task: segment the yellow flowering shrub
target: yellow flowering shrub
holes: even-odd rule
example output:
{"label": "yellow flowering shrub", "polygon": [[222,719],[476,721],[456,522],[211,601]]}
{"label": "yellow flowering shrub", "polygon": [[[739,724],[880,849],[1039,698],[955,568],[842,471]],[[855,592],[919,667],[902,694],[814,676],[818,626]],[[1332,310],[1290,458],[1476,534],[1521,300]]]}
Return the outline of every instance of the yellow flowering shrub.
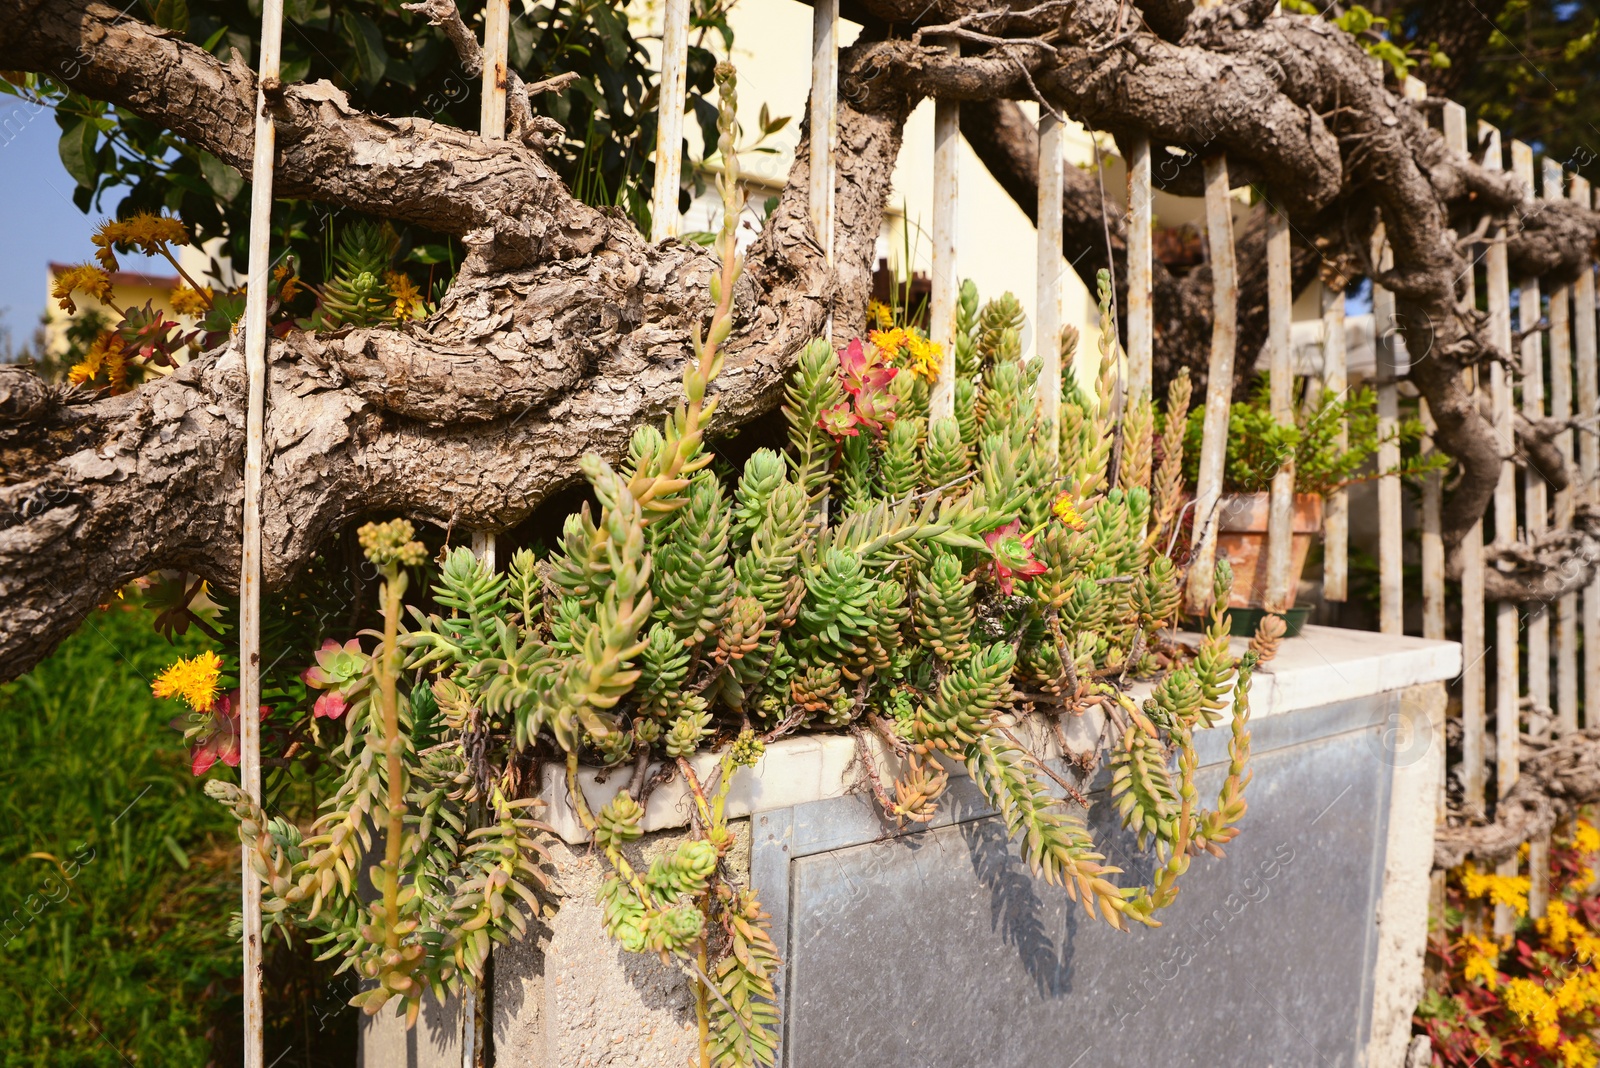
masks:
{"label": "yellow flowering shrub", "polygon": [[1520,917],[1525,917],[1529,911],[1528,898],[1531,882],[1526,876],[1505,876],[1480,871],[1470,861],[1462,866],[1460,877],[1462,890],[1469,898],[1486,899],[1497,905],[1505,906],[1513,911]]}
{"label": "yellow flowering shrub", "polygon": [[1498,982],[1498,971],[1497,966],[1501,953],[1501,948],[1498,942],[1468,934],[1462,938],[1462,947],[1464,959],[1463,976],[1468,980],[1480,980],[1488,987],[1492,989],[1496,987]]}
{"label": "yellow flowering shrub", "polygon": [[[1434,1065],[1457,1068],[1490,1064],[1510,1068],[1600,1068],[1600,1052],[1591,1036],[1600,1025],[1600,901],[1592,892],[1595,860],[1600,853],[1600,832],[1586,820],[1575,820],[1568,834],[1550,843],[1549,901],[1543,916],[1529,917],[1530,875],[1506,876],[1485,872],[1470,862],[1453,872],[1445,909],[1429,949],[1435,981],[1419,1007],[1414,1024],[1430,1036]],[[1488,933],[1489,905],[1504,905],[1516,914],[1515,930],[1497,939]]]}

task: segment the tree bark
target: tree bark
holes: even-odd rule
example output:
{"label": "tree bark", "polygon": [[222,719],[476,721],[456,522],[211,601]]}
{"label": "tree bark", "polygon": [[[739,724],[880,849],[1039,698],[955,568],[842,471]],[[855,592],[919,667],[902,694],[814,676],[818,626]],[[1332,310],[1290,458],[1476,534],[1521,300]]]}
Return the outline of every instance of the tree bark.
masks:
{"label": "tree bark", "polygon": [[[435,125],[352,113],[326,84],[291,88],[278,97],[291,122],[278,159],[296,192],[472,237],[477,255],[428,322],[317,335],[295,332],[270,344],[263,508],[264,582],[279,588],[339,525],[362,515],[399,512],[461,529],[506,529],[579,475],[575,462],[588,451],[619,459],[634,428],[677,404],[691,332],[709,314],[710,253],[672,240],[652,246],[622,218],[575,201],[535,152]],[[111,590],[156,568],[183,568],[227,589],[236,583],[241,514],[244,390],[240,337],[231,345],[123,396],[96,398],[47,387],[30,373],[10,367],[0,379],[0,677],[11,679],[48,654]],[[750,251],[739,287],[714,431],[730,429],[774,407],[796,352],[820,331],[831,307],[843,325],[861,317],[870,292],[870,266],[911,96],[880,87],[840,104],[837,268],[831,275],[807,220],[808,152],[801,148],[778,206]],[[73,50],[115,49],[117,76],[91,78],[95,93],[127,92],[121,103],[159,122],[174,118],[178,100],[216,96],[220,114],[254,92],[252,76],[137,24],[113,23],[117,11],[91,4],[75,20],[57,3],[33,5],[24,25],[0,17],[0,60],[13,67]],[[225,159],[248,159],[250,128],[202,117],[187,123],[186,136]],[[51,29],[82,36],[79,46],[50,37]],[[859,48],[843,54],[842,69],[852,73]],[[161,94],[128,89],[160,82]]]}
{"label": "tree bark", "polygon": [[1498,802],[1492,823],[1440,829],[1435,838],[1434,868],[1453,869],[1471,856],[1487,866],[1515,857],[1523,843],[1549,835],[1560,821],[1572,816],[1585,806],[1600,802],[1600,728],[1592,728],[1565,735],[1523,760],[1519,777],[1509,794]]}
{"label": "tree bark", "polygon": [[[995,10],[975,0],[862,0],[866,18],[917,28],[910,41],[870,31],[842,56],[836,266],[830,274],[806,218],[807,155],[803,144],[778,206],[749,254],[723,379],[719,426],[729,428],[775,406],[795,353],[831,312],[841,337],[861,321],[893,166],[909,107],[928,92],[971,102],[1045,95],[1059,110],[1118,136],[1142,130],[1162,154],[1161,181],[1180,189],[1203,152],[1226,151],[1238,181],[1253,180],[1288,210],[1304,246],[1336,259],[1361,249],[1381,213],[1396,257],[1381,282],[1396,293],[1417,380],[1439,425],[1435,439],[1464,469],[1444,517],[1451,544],[1485,511],[1502,457],[1460,370],[1497,357],[1477,315],[1462,305],[1463,256],[1450,218],[1508,212],[1516,264],[1555,272],[1591,253],[1600,227],[1593,213],[1538,205],[1513,180],[1452,157],[1413,106],[1388,93],[1353,39],[1323,21],[1293,16],[1270,18],[1264,2],[1191,13],[1178,43],[1139,29],[1137,11],[1107,0]],[[267,584],[281,585],[336,526],[358,516],[396,512],[481,529],[505,529],[577,475],[574,461],[586,450],[619,457],[634,426],[674,403],[691,330],[705,318],[709,254],[674,242],[651,246],[620,214],[576,201],[532,144],[485,140],[455,128],[360,113],[330,84],[266,88],[278,123],[278,190],[461,236],[471,253],[438,315],[421,325],[288,337],[271,345],[264,510]],[[25,672],[119,584],[158,567],[183,567],[227,588],[236,575],[243,426],[240,351],[232,347],[121,397],[66,396],[10,369],[0,382],[0,680]],[[239,168],[250,158],[255,76],[95,1],[24,0],[0,11],[0,68],[40,71],[164,126]],[[1164,344],[1198,355],[1206,284],[1198,278],[1159,305]],[[1026,38],[1014,44],[977,43],[962,59],[918,42],[943,19],[943,30]],[[1073,230],[1088,251],[1088,225],[1099,213],[1098,188]],[[1243,262],[1265,261],[1251,253],[1256,227],[1243,228]],[[1265,301],[1247,297],[1241,320],[1251,323]]]}

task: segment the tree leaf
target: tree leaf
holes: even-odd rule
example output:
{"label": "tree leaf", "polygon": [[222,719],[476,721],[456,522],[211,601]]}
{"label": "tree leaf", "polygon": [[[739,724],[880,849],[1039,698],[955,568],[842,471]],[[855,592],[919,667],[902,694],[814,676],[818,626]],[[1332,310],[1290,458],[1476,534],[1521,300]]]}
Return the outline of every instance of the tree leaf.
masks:
{"label": "tree leaf", "polygon": [[86,119],[78,122],[63,134],[58,145],[59,156],[67,171],[83,189],[94,190],[99,170],[96,148],[98,140],[98,130],[93,123]]}
{"label": "tree leaf", "polygon": [[356,65],[356,79],[369,89],[375,87],[383,78],[388,58],[381,29],[369,18],[346,8],[339,13],[343,35],[351,45]]}
{"label": "tree leaf", "polygon": [[198,161],[201,172],[212,192],[222,201],[230,202],[237,196],[244,186],[243,178],[234,167],[220,160],[209,152],[200,149],[198,153]]}
{"label": "tree leaf", "polygon": [[153,21],[162,28],[186,35],[189,29],[190,15],[187,0],[158,0],[153,11]]}

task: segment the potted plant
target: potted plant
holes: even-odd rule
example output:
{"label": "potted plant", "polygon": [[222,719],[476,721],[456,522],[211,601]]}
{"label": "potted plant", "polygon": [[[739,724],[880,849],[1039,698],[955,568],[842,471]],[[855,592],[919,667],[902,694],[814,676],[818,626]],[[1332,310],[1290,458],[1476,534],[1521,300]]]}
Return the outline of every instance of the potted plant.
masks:
{"label": "potted plant", "polygon": [[[1380,433],[1376,394],[1369,388],[1354,388],[1340,395],[1329,389],[1312,390],[1308,381],[1297,388],[1294,425],[1280,424],[1270,410],[1270,375],[1261,374],[1247,400],[1231,405],[1222,495],[1216,514],[1218,558],[1228,560],[1236,577],[1230,601],[1236,634],[1253,634],[1258,619],[1266,613],[1268,515],[1272,480],[1285,463],[1293,461],[1295,484],[1289,588],[1296,589],[1309,551],[1322,526],[1323,503],[1330,492],[1391,473],[1414,475],[1441,468],[1447,460],[1438,454],[1421,455],[1415,447],[1425,432],[1419,419],[1402,419],[1390,433]],[[1184,470],[1189,485],[1196,485],[1202,436],[1203,408],[1189,413],[1184,442]],[[1405,458],[1397,468],[1380,472],[1370,463],[1383,443],[1398,442]],[[1310,607],[1298,605],[1285,614],[1290,634],[1298,633]]]}

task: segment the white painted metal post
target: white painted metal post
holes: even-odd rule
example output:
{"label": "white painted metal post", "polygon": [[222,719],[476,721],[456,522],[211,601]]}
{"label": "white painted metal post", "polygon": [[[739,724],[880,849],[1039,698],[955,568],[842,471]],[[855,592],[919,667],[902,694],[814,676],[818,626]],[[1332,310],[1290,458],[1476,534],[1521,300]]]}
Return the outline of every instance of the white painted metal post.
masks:
{"label": "white painted metal post", "polygon": [[[271,265],[270,248],[272,198],[275,156],[275,127],[267,105],[266,88],[278,83],[281,51],[282,0],[264,0],[257,91],[252,170],[252,188],[245,323],[245,361],[247,376],[247,401],[240,590],[240,770],[243,790],[256,804],[261,801],[260,710],[261,485],[264,459],[264,421],[267,378],[268,294]],[[244,1043],[244,1068],[264,1068],[264,1013],[262,984],[261,885],[247,845],[242,852]]]}
{"label": "white painted metal post", "polygon": [[[480,113],[480,134],[487,139],[504,139],[507,109],[509,32],[510,20],[509,0],[489,0],[485,10],[482,82]],[[473,531],[471,535],[471,549],[492,572],[496,566],[496,536],[493,532]],[[465,1018],[471,1019],[470,1003]],[[470,989],[467,1000],[473,1000]]]}
{"label": "white painted metal post", "polygon": [[[1341,603],[1348,598],[1348,497],[1346,489],[1338,489],[1329,495],[1324,508],[1324,599]],[[1348,387],[1346,341],[1345,295],[1342,286],[1336,287],[1325,278],[1321,283],[1323,350],[1323,386],[1337,396],[1342,396]],[[1347,446],[1348,433],[1345,421],[1341,419],[1337,434],[1337,446],[1342,449]]]}
{"label": "white painted metal post", "polygon": [[1193,524],[1193,547],[1187,586],[1187,611],[1198,616],[1210,608],[1220,502],[1222,491],[1237,335],[1237,275],[1232,223],[1232,202],[1226,157],[1219,153],[1204,159],[1206,220],[1213,279],[1214,316]]}
{"label": "white painted metal post", "polygon": [[[1294,425],[1293,393],[1294,387],[1290,332],[1293,301],[1289,220],[1277,206],[1268,207],[1266,244],[1268,289],[1268,343],[1270,363],[1271,416],[1281,425]],[[1273,478],[1270,491],[1268,541],[1268,572],[1264,606],[1270,611],[1285,612],[1294,605],[1296,591],[1290,588],[1293,525],[1295,469],[1293,456],[1288,456]]]}
{"label": "white painted metal post", "polygon": [[[1419,540],[1421,573],[1422,624],[1424,638],[1443,640],[1446,635],[1446,605],[1445,558],[1442,534],[1442,500],[1443,472],[1434,472],[1425,476],[1421,491]],[[1419,399],[1419,414],[1427,432],[1422,443],[1423,452],[1434,452],[1432,433],[1436,426],[1425,399]],[[1426,84],[1408,75],[1403,84],[1406,99],[1416,102],[1424,101],[1427,96]]]}
{"label": "white painted metal post", "polygon": [[1153,373],[1153,310],[1152,306],[1153,228],[1151,153],[1149,139],[1141,134],[1130,138],[1127,165],[1128,202],[1127,257],[1127,379],[1126,400],[1128,405],[1136,404],[1151,393]]}
{"label": "white painted metal post", "polygon": [[689,0],[665,0],[662,58],[659,93],[655,178],[652,199],[652,241],[658,241],[677,235],[680,221],[678,207],[681,176],[688,40]]}
{"label": "white painted metal post", "polygon": [[[509,54],[510,0],[488,0],[484,12],[483,66],[481,74],[480,133],[486,139],[504,139],[506,131]],[[462,1008],[459,1021],[462,1068],[476,1068],[483,1042],[483,1004],[476,989],[470,981],[463,985]],[[497,567],[497,537],[493,531],[473,530],[470,534],[470,549],[492,573]]]}
{"label": "white painted metal post", "polygon": [[[942,347],[943,361],[939,377],[933,386],[930,398],[930,419],[953,416],[956,371],[953,335],[959,284],[956,274],[956,247],[959,153],[959,101],[938,98],[935,102],[932,244],[932,270],[930,304],[930,337]],[[959,42],[950,42],[945,46],[952,56],[960,55]]]}
{"label": "white painted metal post", "polygon": [[809,213],[814,232],[825,253],[827,263],[831,266],[834,260],[835,164],[834,149],[837,121],[838,49],[837,29],[839,0],[813,0],[812,76],[809,109]]}
{"label": "white painted metal post", "polygon": [[[1486,676],[1484,661],[1486,652],[1482,528],[1481,520],[1463,538],[1461,587],[1462,607],[1461,637],[1463,650],[1462,706],[1463,726],[1462,751],[1464,808],[1471,815],[1480,816],[1484,813],[1486,800],[1485,747],[1486,710],[1485,702]],[[1443,110],[1443,123],[1447,147],[1463,155],[1468,155],[1468,130],[1465,109],[1453,102],[1447,102]],[[1475,277],[1470,271],[1463,280],[1467,306],[1475,304]]]}
{"label": "white painted metal post", "polygon": [[501,139],[505,134],[507,103],[507,77],[510,16],[509,11],[509,0],[489,0],[485,8],[485,19],[480,117],[480,132],[485,138]]}
{"label": "white painted metal post", "polygon": [[[1519,332],[1523,335],[1520,354],[1522,377],[1522,408],[1525,416],[1536,423],[1544,417],[1544,335],[1535,328],[1543,315],[1543,299],[1538,277],[1519,279]],[[1548,607],[1541,603],[1529,606],[1526,643],[1529,697],[1537,710],[1549,709],[1551,703],[1550,680],[1550,623]],[[1529,916],[1537,920],[1546,914],[1549,897],[1549,859],[1550,837],[1547,833],[1531,841],[1528,864],[1530,881]],[[1524,522],[1529,540],[1535,540],[1547,530],[1547,487],[1542,475],[1530,465],[1524,472],[1523,488]],[[1531,195],[1536,188],[1534,155],[1530,146],[1515,139],[1511,144],[1512,170],[1525,183]]]}
{"label": "white painted metal post", "polygon": [[[1572,312],[1574,326],[1577,402],[1578,417],[1593,417],[1600,408],[1600,384],[1597,380],[1596,321],[1596,289],[1592,267],[1587,266],[1580,273],[1573,289]],[[1582,621],[1584,654],[1583,661],[1585,724],[1591,726],[1599,722],[1594,710],[1600,707],[1600,579],[1596,579],[1584,592]],[[1592,432],[1578,435],[1579,470],[1581,479],[1577,492],[1585,500],[1593,500],[1597,475],[1600,471],[1600,443]],[[1571,179],[1570,198],[1586,205],[1591,203],[1590,183],[1576,174]]]}
{"label": "white painted metal post", "polygon": [[[1519,624],[1516,604],[1496,602],[1496,746],[1497,796],[1503,800],[1515,783],[1519,773],[1520,703]],[[1499,227],[1490,232],[1485,258],[1490,337],[1499,350],[1510,353],[1513,339],[1510,315],[1510,283],[1505,229]],[[1517,504],[1514,467],[1508,458],[1502,464],[1494,496],[1495,548],[1505,549],[1517,541]],[[1496,436],[1501,454],[1510,457],[1514,438],[1512,384],[1504,367],[1497,363],[1491,367],[1490,390]],[[1498,129],[1480,121],[1479,134],[1486,170],[1504,170],[1502,139]],[[1515,924],[1515,914],[1503,906],[1496,908],[1495,933],[1508,934]],[[1496,867],[1501,875],[1518,875],[1519,861],[1514,857]]]}
{"label": "white painted metal post", "polygon": [[[1399,445],[1392,439],[1399,426],[1397,368],[1399,337],[1394,314],[1394,295],[1374,281],[1372,293],[1375,338],[1378,432],[1389,440],[1379,446],[1376,460],[1379,471],[1391,471],[1401,463]],[[1379,628],[1382,633],[1403,634],[1403,549],[1401,485],[1397,474],[1385,474],[1377,480],[1379,536],[1380,609]],[[1374,237],[1374,257],[1383,271],[1392,267],[1392,255],[1380,226]]]}
{"label": "white painted metal post", "polygon": [[[1563,284],[1552,288],[1549,299],[1549,351],[1550,373],[1549,392],[1551,417],[1560,420],[1571,419],[1573,408],[1571,305],[1571,285]],[[1556,712],[1559,729],[1564,733],[1578,729],[1578,595],[1569,592],[1558,600],[1556,618]],[[1566,180],[1562,165],[1548,158],[1543,161],[1543,197],[1547,200],[1560,200],[1566,197]],[[1572,522],[1575,492],[1571,486],[1555,495],[1555,521],[1558,528],[1567,530]],[[1558,435],[1556,442],[1570,471],[1574,457],[1573,433],[1569,431]]]}
{"label": "white painted metal post", "polygon": [[1036,282],[1038,307],[1035,340],[1036,357],[1041,363],[1039,393],[1045,425],[1054,429],[1047,435],[1051,454],[1058,455],[1060,446],[1059,417],[1061,394],[1061,373],[1062,287],[1065,265],[1063,254],[1064,132],[1062,120],[1047,110],[1041,114],[1039,126]]}
{"label": "white painted metal post", "polygon": [[[1543,298],[1538,277],[1519,279],[1519,312],[1518,331],[1522,334],[1521,351],[1522,412],[1527,418],[1537,423],[1545,414],[1544,359],[1544,334],[1536,328],[1543,316]],[[1539,604],[1529,606],[1527,625],[1527,690],[1536,708],[1546,709],[1551,707],[1550,668],[1550,618],[1547,606]],[[1548,530],[1548,497],[1546,479],[1530,465],[1524,470],[1523,485],[1524,524],[1529,540],[1536,540]],[[1510,145],[1513,171],[1525,184],[1531,194],[1536,188],[1533,148],[1523,142],[1514,140]]]}

